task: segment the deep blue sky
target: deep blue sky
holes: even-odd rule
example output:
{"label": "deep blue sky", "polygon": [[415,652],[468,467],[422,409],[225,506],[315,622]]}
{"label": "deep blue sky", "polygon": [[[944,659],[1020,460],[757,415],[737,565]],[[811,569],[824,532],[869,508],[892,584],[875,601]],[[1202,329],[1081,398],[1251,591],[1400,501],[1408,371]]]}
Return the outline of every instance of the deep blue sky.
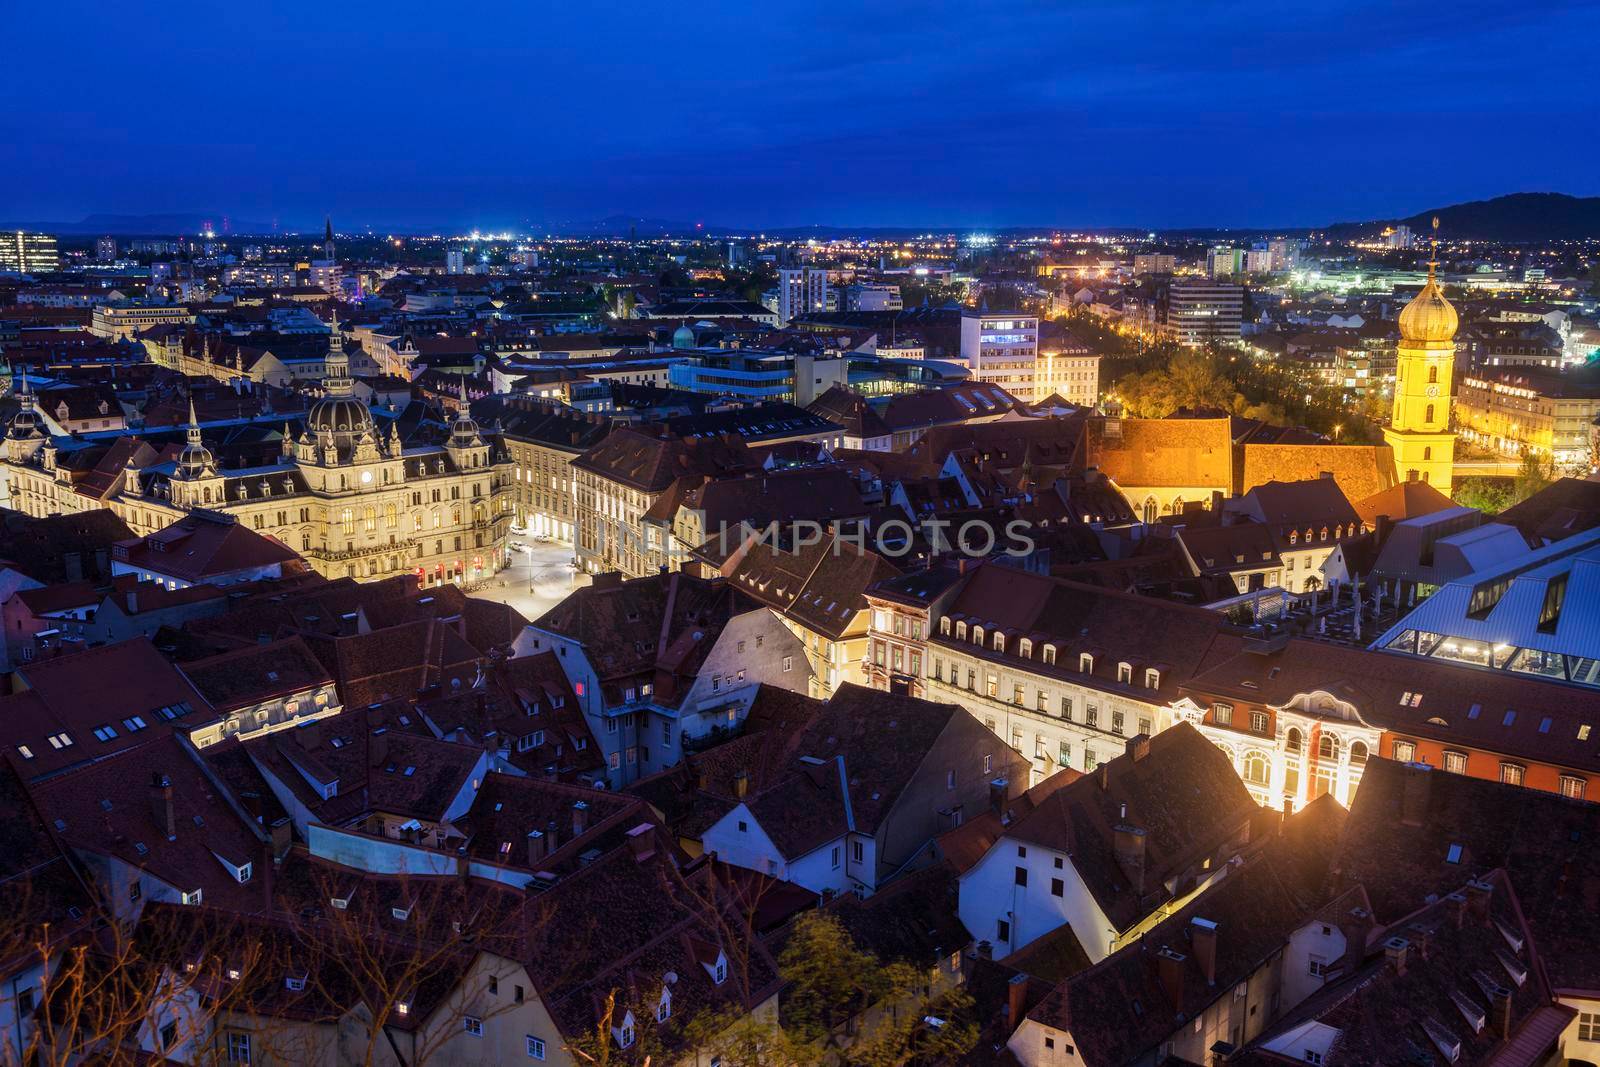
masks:
{"label": "deep blue sky", "polygon": [[894,2],[562,3],[165,2],[156,5],[8,0],[0,117],[0,218],[77,219],[87,213],[206,212],[306,226],[330,211],[341,228],[502,226],[630,214],[731,225],[1288,225],[1396,215],[1517,190],[1600,194],[1600,98],[1591,64],[1600,32],[1600,5],[1540,0],[1438,3],[982,3]]}

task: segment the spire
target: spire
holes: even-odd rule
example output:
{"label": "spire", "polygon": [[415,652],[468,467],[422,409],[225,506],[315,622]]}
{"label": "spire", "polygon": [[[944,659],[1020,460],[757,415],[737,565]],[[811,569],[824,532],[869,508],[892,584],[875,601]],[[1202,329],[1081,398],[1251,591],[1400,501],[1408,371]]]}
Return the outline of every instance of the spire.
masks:
{"label": "spire", "polygon": [[1432,235],[1430,241],[1430,259],[1428,263],[1429,271],[1429,282],[1434,283],[1438,260],[1437,251],[1440,220],[1436,214],[1432,219]]}
{"label": "spire", "polygon": [[334,239],[334,235],[331,225],[331,215],[325,217],[325,244],[331,245]]}
{"label": "spire", "polygon": [[201,445],[201,433],[198,423],[192,393],[188,401],[188,419],[187,438],[189,444],[196,445]]}

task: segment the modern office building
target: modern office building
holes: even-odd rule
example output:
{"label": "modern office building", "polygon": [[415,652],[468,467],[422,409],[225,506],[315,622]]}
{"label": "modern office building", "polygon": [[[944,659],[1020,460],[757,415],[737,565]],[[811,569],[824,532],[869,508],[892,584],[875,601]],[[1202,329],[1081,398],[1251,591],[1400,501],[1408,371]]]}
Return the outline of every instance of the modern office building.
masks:
{"label": "modern office building", "polygon": [[1200,280],[1174,281],[1168,290],[1166,306],[1166,325],[1179,344],[1190,347],[1200,347],[1212,342],[1236,341],[1241,335],[1244,289],[1238,285]]}
{"label": "modern office building", "polygon": [[18,230],[0,233],[0,271],[5,271],[29,274],[49,273],[59,269],[60,262],[56,237],[52,235],[33,233]]}
{"label": "modern office building", "polygon": [[117,259],[118,251],[116,239],[112,236],[107,235],[96,239],[96,261],[100,263],[112,263]]}
{"label": "modern office building", "polygon": [[1039,321],[1037,317],[1014,311],[994,312],[967,308],[962,314],[960,333],[960,354],[972,380],[997,384],[1018,399],[1030,402],[1050,394],[1038,392],[1037,367],[1039,348]]}
{"label": "modern office building", "polygon": [[826,311],[828,307],[828,271],[811,267],[784,268],[779,271],[778,300],[778,315],[780,325],[787,325],[801,315]]}
{"label": "modern office building", "polygon": [[465,259],[464,250],[458,247],[453,247],[446,250],[446,273],[450,275],[459,275],[464,273]]}

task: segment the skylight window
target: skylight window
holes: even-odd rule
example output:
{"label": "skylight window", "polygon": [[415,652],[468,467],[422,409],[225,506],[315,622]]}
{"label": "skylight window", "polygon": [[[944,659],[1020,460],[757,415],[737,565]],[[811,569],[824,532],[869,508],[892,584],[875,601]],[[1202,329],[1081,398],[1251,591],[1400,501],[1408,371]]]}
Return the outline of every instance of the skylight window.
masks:
{"label": "skylight window", "polygon": [[1509,709],[1505,713],[1501,724],[1505,727],[1511,726],[1514,722],[1516,717],[1516,711]]}
{"label": "skylight window", "polygon": [[1453,843],[1448,847],[1446,861],[1452,864],[1459,864],[1461,860],[1463,851],[1463,846],[1458,843]]}

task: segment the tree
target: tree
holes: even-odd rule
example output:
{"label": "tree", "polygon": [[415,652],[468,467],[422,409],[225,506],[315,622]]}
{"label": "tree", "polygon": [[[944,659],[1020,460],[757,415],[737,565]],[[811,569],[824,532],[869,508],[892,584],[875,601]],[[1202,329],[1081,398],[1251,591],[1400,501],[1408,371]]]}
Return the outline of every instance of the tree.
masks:
{"label": "tree", "polygon": [[1511,491],[1512,503],[1519,503],[1527,499],[1550,484],[1554,479],[1553,464],[1548,460],[1542,459],[1535,453],[1530,450],[1523,450],[1518,470],[1514,477]]}

